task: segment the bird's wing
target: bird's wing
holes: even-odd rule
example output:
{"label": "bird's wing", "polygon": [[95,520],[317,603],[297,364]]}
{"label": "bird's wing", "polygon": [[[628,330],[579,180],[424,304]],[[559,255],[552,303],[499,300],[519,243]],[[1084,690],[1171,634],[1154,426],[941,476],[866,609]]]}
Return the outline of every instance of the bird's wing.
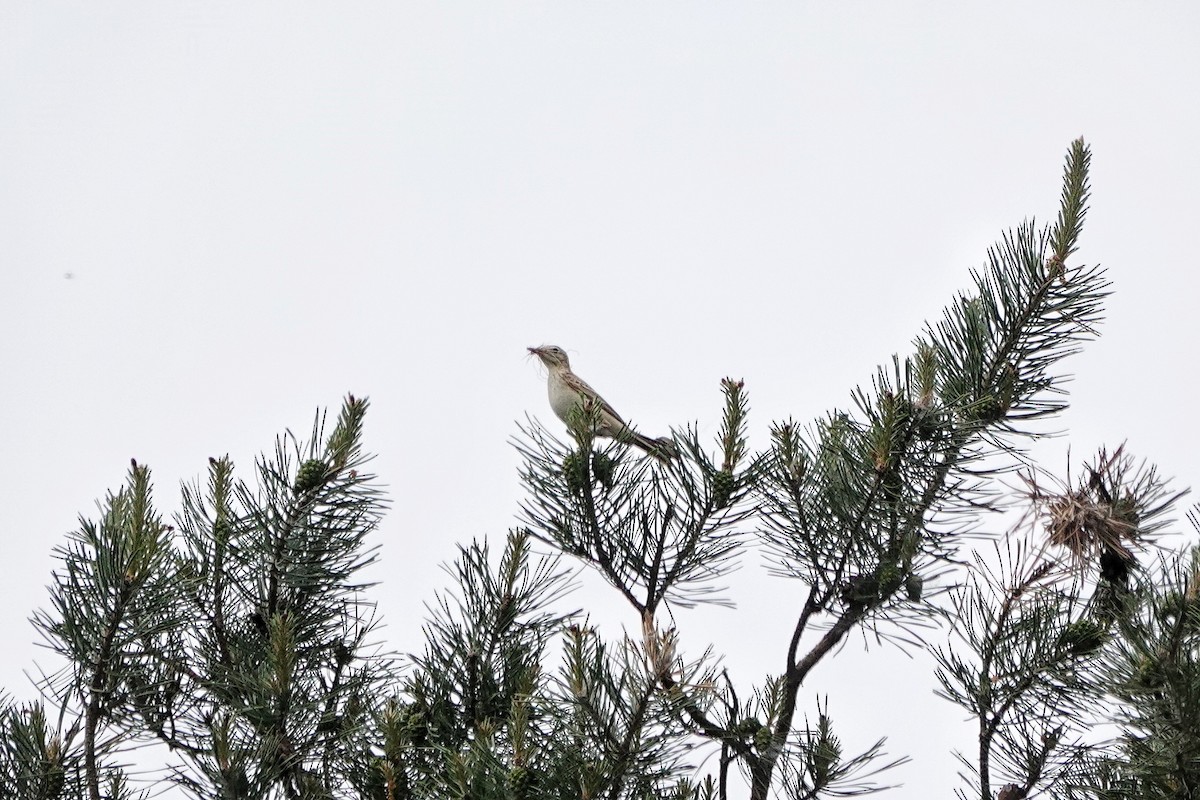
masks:
{"label": "bird's wing", "polygon": [[602,412],[609,415],[622,426],[626,426],[625,422],[615,410],[588,384],[583,379],[571,372],[566,372],[563,379],[571,389],[579,394],[583,399],[598,403]]}

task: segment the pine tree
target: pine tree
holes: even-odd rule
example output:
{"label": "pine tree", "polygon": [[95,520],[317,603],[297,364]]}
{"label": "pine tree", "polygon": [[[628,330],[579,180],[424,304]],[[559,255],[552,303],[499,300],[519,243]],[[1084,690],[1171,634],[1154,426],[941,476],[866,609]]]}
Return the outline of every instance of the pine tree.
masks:
{"label": "pine tree", "polygon": [[[123,486],[59,548],[49,606],[33,622],[64,667],[41,682],[43,701],[0,710],[0,798],[132,798],[151,791],[126,775],[131,749],[157,742],[165,781],[198,798],[523,799],[728,798],[748,789],[753,800],[847,796],[879,790],[881,773],[905,759],[885,756],[882,739],[861,753],[845,752],[827,702],[801,710],[800,690],[854,630],[935,651],[943,695],[979,722],[977,749],[964,751],[965,797],[1192,797],[1200,784],[1197,560],[1188,554],[1141,566],[1143,547],[1163,525],[1179,494],[1119,450],[1088,465],[1082,483],[1050,487],[1023,449],[1064,406],[1060,362],[1095,334],[1108,286],[1102,270],[1072,263],[1087,208],[1090,152],[1079,140],[1068,151],[1058,218],[1045,229],[1027,222],[1001,238],[967,291],[853,397],[855,403],[806,425],[775,423],[765,452],[749,453],[747,388],[738,380],[722,381],[723,419],[714,454],[691,426],[673,432],[678,458],[654,459],[597,437],[593,410],[582,409],[562,439],[533,419],[520,428],[522,523],[495,553],[487,540],[463,545],[450,570],[454,584],[431,603],[422,649],[410,659],[389,658],[375,643],[376,618],[360,571],[375,559],[369,540],[387,505],[361,445],[367,401],[349,396],[328,435],[320,416],[306,442],[287,433],[244,481],[228,458],[210,460],[206,483],[186,486],[169,524],[156,508],[149,468],[134,462]],[[770,662],[784,667],[756,685],[719,667],[714,649],[689,656],[670,609],[732,603],[722,579],[755,548],[767,554],[774,575],[797,596],[790,633]],[[577,564],[598,574],[629,609],[631,634],[608,639],[568,602]],[[1025,474],[1033,513],[1020,531],[972,550],[987,511],[1005,499],[1002,476]],[[1097,721],[1121,726],[1117,740],[1091,740],[1084,734]],[[953,647],[932,642],[948,626],[957,638]]]}
{"label": "pine tree", "polygon": [[331,434],[321,443],[319,424],[307,446],[290,436],[279,440],[273,457],[258,460],[254,486],[236,479],[230,459],[210,459],[207,486],[185,486],[175,524],[166,524],[154,505],[149,468],[133,462],[125,486],[103,502],[99,520],[81,519],[79,528],[57,552],[60,563],[51,586],[51,610],[37,612],[33,623],[66,666],[42,682],[43,693],[63,722],[52,730],[41,707],[9,708],[4,715],[0,780],[2,797],[134,797],[118,761],[129,748],[155,740],[174,754],[170,777],[198,797],[334,797],[358,777],[357,763],[371,746],[366,723],[394,682],[393,664],[371,651],[372,610],[355,575],[374,558],[365,541],[384,511],[382,497],[359,449],[366,402],[349,397]]}

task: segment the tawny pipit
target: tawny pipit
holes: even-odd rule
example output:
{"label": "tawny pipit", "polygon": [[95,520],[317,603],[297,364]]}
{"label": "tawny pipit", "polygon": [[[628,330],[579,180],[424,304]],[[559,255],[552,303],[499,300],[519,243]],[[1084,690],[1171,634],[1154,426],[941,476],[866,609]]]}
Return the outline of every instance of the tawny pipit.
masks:
{"label": "tawny pipit", "polygon": [[673,457],[676,452],[674,442],[668,438],[653,439],[634,431],[601,396],[581,378],[572,372],[567,354],[559,347],[551,345],[528,348],[529,352],[537,356],[548,369],[548,394],[551,407],[557,417],[569,426],[573,424],[573,416],[595,408],[597,415],[596,435],[631,443],[657,458],[664,459]]}

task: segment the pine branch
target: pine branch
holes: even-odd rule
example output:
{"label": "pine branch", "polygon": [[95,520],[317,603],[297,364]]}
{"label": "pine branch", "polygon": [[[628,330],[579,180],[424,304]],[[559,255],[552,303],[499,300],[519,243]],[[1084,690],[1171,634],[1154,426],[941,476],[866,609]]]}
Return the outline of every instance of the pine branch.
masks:
{"label": "pine branch", "polygon": [[[906,605],[902,592],[920,597],[923,564],[952,557],[957,541],[929,530],[931,517],[949,512],[956,503],[970,514],[981,505],[977,480],[988,473],[969,469],[987,451],[1017,455],[1006,437],[1032,434],[1023,424],[1060,410],[1064,403],[1045,398],[1059,391],[1049,369],[1093,333],[1107,285],[1098,270],[1082,267],[1067,271],[1065,261],[1072,252],[1086,214],[1088,151],[1081,141],[1073,144],[1067,159],[1059,223],[1050,235],[1056,250],[1049,260],[1045,255],[1047,237],[1025,224],[990,251],[987,270],[974,273],[977,294],[958,297],[939,324],[928,329],[914,357],[877,374],[873,393],[855,393],[861,418],[838,412],[814,430],[809,444],[792,425],[776,429],[775,446],[768,458],[762,495],[767,514],[763,537],[778,559],[780,574],[804,578],[811,590],[789,643],[783,712],[773,729],[776,748],[751,762],[752,800],[765,800],[795,711],[795,696],[806,675],[856,626],[876,618],[897,621],[922,610]],[[798,657],[800,639],[818,610],[831,614],[830,626],[804,657]],[[829,564],[837,565],[831,581]]]}

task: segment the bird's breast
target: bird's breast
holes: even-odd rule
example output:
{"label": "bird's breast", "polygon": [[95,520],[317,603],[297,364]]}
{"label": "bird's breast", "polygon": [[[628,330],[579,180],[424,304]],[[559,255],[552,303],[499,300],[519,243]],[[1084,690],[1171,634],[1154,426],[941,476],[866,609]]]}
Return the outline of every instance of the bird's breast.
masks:
{"label": "bird's breast", "polygon": [[548,395],[551,408],[560,420],[567,422],[571,411],[579,405],[580,395],[568,386],[561,377],[553,375],[548,382]]}

